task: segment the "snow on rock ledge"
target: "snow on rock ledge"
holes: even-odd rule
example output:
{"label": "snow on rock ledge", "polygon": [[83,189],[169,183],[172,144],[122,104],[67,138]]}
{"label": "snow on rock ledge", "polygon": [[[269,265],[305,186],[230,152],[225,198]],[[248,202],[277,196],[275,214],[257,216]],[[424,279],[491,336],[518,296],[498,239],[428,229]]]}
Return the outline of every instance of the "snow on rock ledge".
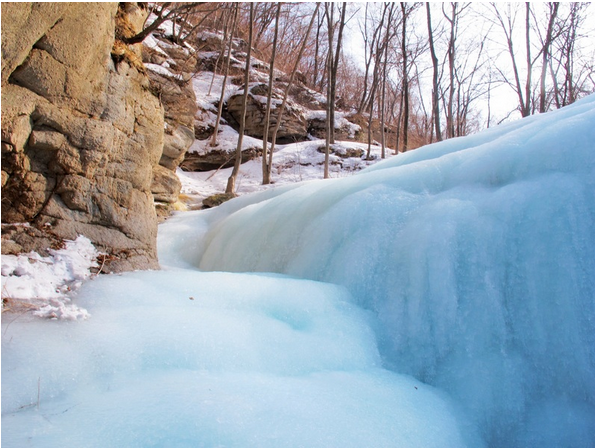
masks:
{"label": "snow on rock ledge", "polygon": [[23,310],[33,310],[33,314],[40,317],[69,320],[84,319],[89,318],[89,313],[85,310],[72,303],[68,296],[82,285],[83,281],[90,277],[90,269],[98,266],[97,262],[98,252],[89,239],[81,235],[73,241],[67,240],[63,248],[55,250],[49,249],[50,256],[44,257],[35,252],[18,255],[2,255],[1,269],[2,275],[2,297],[4,305],[4,311]]}

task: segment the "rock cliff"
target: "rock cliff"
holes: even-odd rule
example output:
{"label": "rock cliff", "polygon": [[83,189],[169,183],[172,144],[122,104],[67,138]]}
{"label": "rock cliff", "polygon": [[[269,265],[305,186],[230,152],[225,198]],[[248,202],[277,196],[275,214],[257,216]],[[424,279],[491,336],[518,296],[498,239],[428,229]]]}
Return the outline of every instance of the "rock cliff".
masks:
{"label": "rock cliff", "polygon": [[[164,112],[140,61],[140,48],[129,48],[116,39],[121,26],[143,26],[143,9],[132,4],[103,3],[2,3],[2,223],[27,223],[38,232],[44,232],[54,243],[64,239],[73,239],[79,234],[85,235],[101,250],[107,253],[104,270],[118,271],[133,269],[157,268],[156,243],[157,224],[151,189],[154,168],[161,159],[164,141]],[[43,238],[24,238],[18,228],[12,225],[10,236],[2,246],[3,253],[47,249],[48,240]]]}
{"label": "rock cliff", "polygon": [[165,127],[163,151],[158,165],[154,171],[152,190],[157,207],[157,211],[160,216],[167,216],[172,208],[172,204],[176,203],[181,189],[181,184],[176,174],[176,169],[184,159],[185,154],[194,141],[194,123],[197,106],[196,98],[192,85],[192,78],[196,70],[197,63],[196,54],[185,46],[176,44],[170,35],[162,29],[158,29],[149,39],[143,43],[142,56],[149,78],[163,105],[165,116]]}

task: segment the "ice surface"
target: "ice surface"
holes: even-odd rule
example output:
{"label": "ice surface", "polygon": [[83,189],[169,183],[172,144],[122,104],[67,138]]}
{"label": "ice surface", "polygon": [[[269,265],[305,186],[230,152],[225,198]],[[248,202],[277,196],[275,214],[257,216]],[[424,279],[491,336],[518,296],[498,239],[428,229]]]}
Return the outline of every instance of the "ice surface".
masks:
{"label": "ice surface", "polygon": [[94,317],[84,322],[15,321],[3,326],[2,355],[2,447],[34,447],[76,446],[95,447],[149,446],[252,447],[384,447],[442,447],[479,446],[469,433],[462,415],[444,394],[412,378],[382,369],[369,314],[353,305],[346,289],[336,286],[269,275],[227,274],[173,270],[102,277],[85,285],[78,300]]}
{"label": "ice surface", "polygon": [[564,109],[501,126],[473,136],[454,139],[395,157],[351,177],[311,183],[269,198],[259,196],[238,206],[232,201],[211,214],[195,213],[167,225],[194,227],[196,239],[206,232],[206,239],[181,258],[208,270],[249,271],[272,271],[346,286],[358,304],[376,313],[381,322],[378,337],[382,357],[395,371],[408,374],[448,392],[466,409],[490,446],[578,446],[595,446],[595,95]]}
{"label": "ice surface", "polygon": [[[400,155],[350,177],[285,186],[237,198],[212,210],[179,214],[160,227],[158,246],[163,271],[104,276],[84,285],[75,302],[93,314],[89,321],[42,321],[20,316],[2,322],[2,445],[8,447],[100,446],[306,447],[595,447],[595,95],[559,111],[521,120],[470,137],[455,139]],[[211,270],[274,272],[267,274],[200,272],[195,267]]]}

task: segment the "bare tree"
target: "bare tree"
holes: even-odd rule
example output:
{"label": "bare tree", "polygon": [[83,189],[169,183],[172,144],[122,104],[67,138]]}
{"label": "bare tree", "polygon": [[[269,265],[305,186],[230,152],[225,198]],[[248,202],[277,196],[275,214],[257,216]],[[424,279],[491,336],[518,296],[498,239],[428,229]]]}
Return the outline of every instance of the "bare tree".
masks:
{"label": "bare tree", "polygon": [[[381,62],[383,51],[383,30],[385,26],[386,14],[389,9],[389,3],[384,3],[382,7],[382,13],[380,18],[374,29],[371,42],[370,55],[371,60],[374,62],[374,67],[371,87],[370,88],[370,93],[367,99],[363,98],[364,110],[368,110],[368,119],[367,140],[368,146],[366,156],[369,160],[371,156],[372,136],[372,131],[374,107],[375,97],[379,82]],[[388,29],[384,32],[388,33]]]}
{"label": "bare tree", "polygon": [[268,177],[270,181],[270,176],[272,167],[273,157],[278,131],[280,127],[281,121],[287,102],[288,96],[298,70],[299,64],[307,44],[311,30],[319,9],[320,3],[317,2],[306,32],[301,42],[299,51],[290,75],[290,78],[286,86],[281,104],[277,112],[276,123],[271,140],[271,147],[269,153],[268,171],[269,171]]}
{"label": "bare tree", "polygon": [[221,8],[221,23],[223,30],[223,38],[221,41],[221,49],[218,55],[216,60],[207,95],[211,95],[212,89],[216,75],[218,71],[220,61],[224,57],[225,51],[228,45],[229,33],[233,33],[233,30],[231,26],[234,23],[235,11],[236,13],[235,4],[231,4],[230,8],[225,7]]}
{"label": "bare tree", "polygon": [[572,2],[563,6],[568,7],[568,12],[564,17],[560,17],[558,35],[553,44],[555,50],[550,65],[550,70],[553,86],[553,95],[557,108],[573,103],[581,96],[591,93],[595,90],[595,71],[592,55],[579,65],[576,60],[580,60],[580,56],[577,52],[577,45],[582,37],[581,32],[581,27],[586,18],[585,12],[589,4],[577,2]]}
{"label": "bare tree", "polygon": [[226,63],[218,107],[218,112],[216,117],[214,130],[210,144],[211,148],[217,146],[217,141],[220,122],[223,108],[225,93],[229,72],[233,42],[233,36],[237,20],[239,9],[239,3],[235,3],[235,7],[232,22],[229,32],[227,46],[227,52]]}
{"label": "bare tree", "polygon": [[439,95],[439,87],[438,83],[439,73],[439,69],[438,60],[435,49],[432,25],[431,20],[430,3],[426,2],[427,21],[429,46],[432,62],[433,69],[432,84],[432,110],[433,122],[435,130],[436,140],[441,142],[442,138],[440,120]]}
{"label": "bare tree", "polygon": [[[325,7],[327,22],[328,45],[327,60],[327,74],[328,78],[327,87],[326,118],[326,137],[325,152],[324,175],[325,180],[329,175],[330,145],[335,143],[335,111],[336,95],[337,73],[341,49],[342,39],[345,22],[345,18],[347,6],[346,2],[342,4],[340,19],[337,25],[334,21],[334,4],[326,2]],[[334,31],[338,24],[338,34],[336,47],[334,41]]]}
{"label": "bare tree", "polygon": [[271,171],[268,165],[268,143],[271,107],[273,88],[276,50],[279,26],[279,18],[281,10],[281,4],[280,1],[277,5],[275,16],[275,22],[273,43],[272,52],[269,69],[269,78],[266,110],[265,115],[263,138],[263,151],[262,158],[263,184],[269,184]]}
{"label": "bare tree", "polygon": [[364,15],[363,28],[360,24],[360,29],[364,42],[364,51],[365,71],[364,75],[362,92],[360,104],[358,108],[359,113],[363,112],[365,102],[367,97],[368,83],[369,72],[371,64],[372,58],[372,51],[368,50],[374,45],[369,45],[368,26],[369,8],[369,4],[370,3],[366,2]]}
{"label": "bare tree", "polygon": [[240,169],[242,154],[242,145],[245,128],[246,116],[247,100],[249,92],[249,86],[251,62],[251,54],[253,38],[253,29],[252,25],[254,17],[254,3],[250,3],[250,21],[248,45],[245,68],[244,81],[244,88],[242,105],[242,109],[238,139],[235,155],[235,161],[233,169],[228,181],[226,189],[226,193],[231,194],[235,194],[235,186],[237,177]]}
{"label": "bare tree", "polygon": [[[382,48],[383,55],[379,59],[379,63],[382,62],[382,85],[380,102],[379,106],[380,116],[381,138],[381,157],[383,160],[386,156],[386,134],[385,129],[386,125],[385,120],[386,98],[387,76],[389,45],[391,40],[394,35],[391,30],[392,28],[388,26],[384,36]],[[388,3],[389,13],[387,23],[389,24],[393,21],[394,7],[395,4],[391,2],[392,3]]]}
{"label": "bare tree", "polygon": [[318,11],[317,16],[317,25],[315,41],[315,48],[313,64],[313,69],[311,85],[316,87],[318,82],[319,64],[319,53],[321,45],[320,44],[321,37],[320,35],[323,22],[323,18],[320,17],[320,11]]}
{"label": "bare tree", "polygon": [[[217,12],[222,11],[222,16],[227,16],[226,12],[228,8],[219,4],[207,2],[193,7],[182,11],[172,19],[174,25],[172,30],[173,36],[173,40],[179,44],[183,44],[200,29],[202,28],[211,21],[211,16],[217,14]],[[218,29],[216,26],[212,28]]]}
{"label": "bare tree", "polygon": [[530,3],[525,3],[525,17],[524,24],[525,38],[526,74],[524,88],[522,85],[520,77],[520,72],[516,54],[513,44],[513,34],[515,25],[517,10],[511,10],[509,5],[504,16],[496,4],[492,2],[492,7],[495,14],[496,18],[502,29],[506,38],[507,49],[510,56],[514,77],[514,83],[508,80],[508,77],[503,73],[501,69],[498,69],[506,83],[511,86],[517,95],[519,107],[522,117],[530,116],[532,109],[532,77],[533,65],[541,53],[541,50],[535,58],[531,58],[531,41],[530,37],[531,25],[530,21],[531,15],[531,8]]}
{"label": "bare tree", "polygon": [[550,63],[550,50],[554,37],[554,29],[559,7],[559,2],[550,2],[547,4],[549,16],[547,30],[544,38],[542,41],[542,63],[540,81],[540,95],[539,112],[543,114],[546,110],[546,82],[547,68]]}
{"label": "bare tree", "polygon": [[325,179],[329,178],[329,164],[330,154],[331,134],[334,128],[334,121],[331,123],[332,97],[332,80],[333,62],[334,62],[332,49],[334,37],[334,4],[326,1],[325,6],[325,10],[327,19],[328,39],[329,49],[327,53],[327,71],[328,77],[326,103],[326,138],[325,151],[324,174]]}
{"label": "bare tree", "polygon": [[533,62],[531,58],[531,45],[530,41],[531,31],[530,19],[531,15],[531,7],[529,2],[525,2],[525,17],[526,53],[527,73],[525,85],[525,104],[521,111],[523,117],[527,116],[531,114],[531,94],[532,76]]}
{"label": "bare tree", "polygon": [[153,14],[156,16],[155,20],[148,25],[144,27],[142,31],[133,36],[128,37],[122,36],[121,40],[125,43],[130,45],[140,43],[148,36],[158,29],[160,25],[169,20],[173,20],[191,10],[204,3],[205,2],[178,3],[172,2],[166,2],[159,5],[155,5],[152,10]]}
{"label": "bare tree", "polygon": [[273,21],[276,21],[276,27],[278,32],[279,12],[280,6],[279,4],[264,2],[258,2],[255,7],[255,19],[256,31],[254,39],[254,47],[258,48],[260,43]]}
{"label": "bare tree", "polygon": [[445,107],[446,111],[446,135],[448,139],[456,136],[455,109],[455,96],[457,87],[456,76],[456,56],[459,20],[464,11],[470,6],[470,3],[462,4],[455,2],[450,2],[450,14],[447,14],[443,5],[442,7],[443,15],[449,24],[449,35],[447,56],[448,60],[448,94],[444,100],[446,103]]}
{"label": "bare tree", "polygon": [[[357,112],[362,113],[368,109],[373,101],[373,95],[377,86],[374,83],[374,79],[378,82],[378,74],[377,70],[378,64],[375,63],[378,58],[378,50],[381,46],[380,42],[382,30],[385,23],[386,5],[382,5],[381,14],[381,18],[376,18],[366,2],[364,23],[361,31],[364,42],[365,60],[365,68],[364,83],[360,103]],[[373,79],[372,84],[369,88],[369,76],[373,64]]]}
{"label": "bare tree", "polygon": [[331,94],[330,113],[329,120],[332,124],[330,131],[330,139],[331,143],[335,144],[335,130],[334,126],[335,118],[336,89],[337,79],[337,72],[341,51],[344,28],[346,24],[345,15],[346,17],[347,2],[343,2],[341,11],[341,15],[338,26],[339,27],[338,32],[337,42],[332,62],[330,77],[331,89]]}
{"label": "bare tree", "polygon": [[402,14],[402,30],[401,43],[402,65],[402,81],[403,103],[403,142],[402,151],[405,152],[408,148],[408,136],[409,114],[409,90],[407,50],[407,19],[409,12],[407,5],[403,2],[400,3]]}
{"label": "bare tree", "polygon": [[407,39],[408,31],[407,26],[407,21],[416,9],[421,6],[421,3],[410,3],[400,2],[402,18],[401,19],[401,46],[402,68],[402,79],[403,111],[402,115],[403,125],[403,138],[402,151],[404,152],[408,150],[409,121],[410,107],[410,85],[409,72],[410,64],[414,63],[413,57],[409,58],[410,54],[410,51]]}

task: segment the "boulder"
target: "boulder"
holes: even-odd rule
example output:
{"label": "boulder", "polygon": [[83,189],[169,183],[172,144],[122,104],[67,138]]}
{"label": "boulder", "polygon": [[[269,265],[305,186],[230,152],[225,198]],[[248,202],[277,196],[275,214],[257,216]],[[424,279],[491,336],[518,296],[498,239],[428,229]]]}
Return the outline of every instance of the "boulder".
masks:
{"label": "boulder", "polygon": [[[363,135],[361,126],[351,122],[344,118],[339,118],[335,117],[335,140],[342,141],[351,140],[360,141]],[[320,116],[316,116],[308,120],[308,133],[312,136],[316,138],[322,139],[326,138],[326,121],[325,116],[327,115],[323,112]]]}
{"label": "boulder", "polygon": [[220,194],[216,194],[208,197],[203,200],[203,208],[206,209],[215,207],[220,205],[236,197],[236,195],[232,193],[222,193]]}
{"label": "boulder", "polygon": [[163,152],[159,164],[175,173],[176,168],[179,166],[187,151],[194,141],[195,137],[193,129],[182,125],[177,125],[172,131],[171,125],[166,127],[166,131],[164,137],[164,143]]}
{"label": "boulder", "polygon": [[[185,171],[208,171],[232,167],[235,162],[235,152],[229,152],[227,151],[214,149],[203,154],[193,153],[187,153],[183,162],[181,163],[180,168]],[[262,153],[262,148],[252,147],[242,149],[242,157],[241,164],[259,157]]]}
{"label": "boulder", "polygon": [[[343,144],[332,144],[329,148],[331,153],[335,155],[344,159],[349,158],[362,158],[366,152],[362,148],[346,146]],[[323,145],[317,148],[317,151],[321,153],[325,153],[327,147]]]}
{"label": "boulder", "polygon": [[[264,133],[268,86],[264,84],[255,84],[250,87],[246,109],[246,116],[245,133],[256,138],[262,138]],[[306,119],[300,106],[288,99],[286,106],[281,119],[281,123],[277,136],[277,143],[282,143],[306,140],[308,131]],[[233,119],[230,124],[235,124],[234,128],[238,129],[243,107],[243,91],[230,97],[227,102],[227,112]],[[270,126],[269,139],[272,135],[273,129],[277,122],[278,116],[278,112],[282,102],[282,94],[279,92],[274,92],[270,120]]]}
{"label": "boulder", "polygon": [[173,203],[177,202],[181,187],[181,183],[175,172],[172,171],[162,166],[159,165],[153,168],[153,182],[151,190],[156,201],[167,203]]}
{"label": "boulder", "polygon": [[205,209],[210,208],[217,207],[226,202],[236,197],[236,195],[232,193],[218,193],[203,199],[202,204],[202,208]]}

